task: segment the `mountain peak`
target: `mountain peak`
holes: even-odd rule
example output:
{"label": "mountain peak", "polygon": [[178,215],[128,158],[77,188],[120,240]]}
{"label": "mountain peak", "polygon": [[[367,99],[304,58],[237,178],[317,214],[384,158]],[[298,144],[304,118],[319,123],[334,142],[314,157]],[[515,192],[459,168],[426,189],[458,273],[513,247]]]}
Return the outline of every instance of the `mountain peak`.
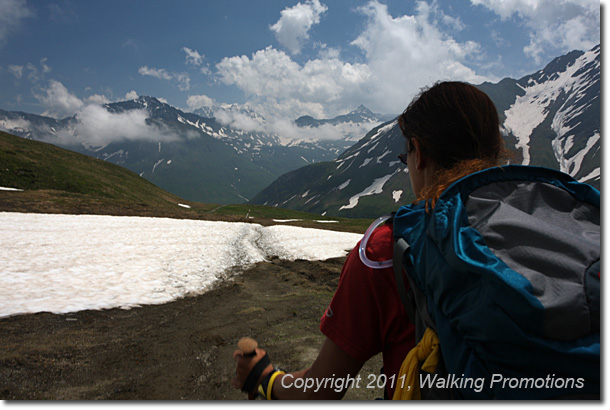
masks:
{"label": "mountain peak", "polygon": [[145,106],[161,106],[170,105],[162,101],[155,97],[151,96],[145,96],[143,95],[138,97],[135,101]]}
{"label": "mountain peak", "polygon": [[133,101],[140,101],[155,102],[159,102],[159,101],[156,97],[143,95],[141,95]]}
{"label": "mountain peak", "polygon": [[351,114],[361,114],[374,115],[374,113],[372,111],[362,104],[360,104],[358,108],[350,113]]}

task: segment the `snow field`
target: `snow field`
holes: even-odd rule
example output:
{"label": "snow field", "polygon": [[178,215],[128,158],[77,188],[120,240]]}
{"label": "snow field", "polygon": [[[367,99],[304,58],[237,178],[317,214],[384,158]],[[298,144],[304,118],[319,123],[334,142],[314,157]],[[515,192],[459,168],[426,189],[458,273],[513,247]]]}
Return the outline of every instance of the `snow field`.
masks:
{"label": "snow field", "polygon": [[212,284],[235,268],[242,268],[275,256],[288,260],[302,259],[317,260],[343,256],[355,246],[361,235],[323,230],[284,226],[263,227],[256,224],[154,218],[83,215],[56,215],[13,213],[0,213],[0,317],[18,314],[45,311],[57,313],[65,313],[87,309],[126,308],[147,304],[160,304],[191,294],[203,294]]}

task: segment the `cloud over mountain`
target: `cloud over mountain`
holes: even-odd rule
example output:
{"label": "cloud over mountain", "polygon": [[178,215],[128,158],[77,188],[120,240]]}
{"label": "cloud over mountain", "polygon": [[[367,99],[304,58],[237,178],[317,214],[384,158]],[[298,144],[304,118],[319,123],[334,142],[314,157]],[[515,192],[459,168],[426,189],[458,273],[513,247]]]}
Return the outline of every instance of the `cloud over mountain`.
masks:
{"label": "cloud over mountain", "polygon": [[[145,110],[133,110],[122,112],[110,112],[102,105],[110,102],[104,95],[92,95],[85,102],[72,93],[60,81],[50,80],[47,88],[43,89],[38,93],[37,98],[45,108],[45,114],[57,119],[72,117],[70,125],[57,130],[56,137],[64,144],[78,144],[83,143],[88,146],[103,146],[111,142],[124,141],[174,141],[181,138],[166,126],[148,121],[149,113]],[[131,91],[126,97],[133,96],[135,92]],[[26,124],[21,128],[28,128],[31,124]]]}
{"label": "cloud over mountain", "polygon": [[42,93],[37,94],[37,98],[46,109],[44,114],[55,118],[59,118],[72,115],[84,105],[83,101],[70,92],[61,82],[54,80],[50,80],[47,88],[42,90]]}
{"label": "cloud over mountain", "polygon": [[[124,141],[151,141],[156,142],[161,141],[165,142],[178,140],[180,137],[163,125],[147,122],[149,115],[146,110],[132,110],[115,113],[109,111],[104,107],[97,104],[87,104],[77,112],[72,130],[68,129],[68,134],[59,136],[65,141],[72,141],[76,142],[85,141],[88,146],[103,146],[111,142]],[[73,139],[75,134],[78,140]]]}

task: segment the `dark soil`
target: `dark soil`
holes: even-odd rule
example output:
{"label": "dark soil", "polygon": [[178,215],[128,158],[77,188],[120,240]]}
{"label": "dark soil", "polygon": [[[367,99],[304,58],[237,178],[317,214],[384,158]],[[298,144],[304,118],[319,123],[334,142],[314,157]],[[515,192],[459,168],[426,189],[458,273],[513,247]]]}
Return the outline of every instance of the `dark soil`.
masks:
{"label": "dark soil", "polygon": [[[248,336],[256,338],[277,366],[294,371],[304,369],[312,364],[324,339],[319,329],[319,321],[335,291],[344,257],[320,262],[274,260],[259,264],[222,282],[209,292],[161,305],[149,305],[129,310],[115,309],[96,311],[91,310],[65,314],[40,313],[14,316],[0,319],[0,400],[81,400],[110,399],[145,400],[152,399],[175,400],[245,400],[245,395],[229,385],[235,371],[232,355],[239,337]],[[382,395],[380,390],[361,388],[348,391],[345,398],[369,400]],[[379,357],[368,362],[361,372],[363,381],[370,374],[378,374],[382,362]]]}

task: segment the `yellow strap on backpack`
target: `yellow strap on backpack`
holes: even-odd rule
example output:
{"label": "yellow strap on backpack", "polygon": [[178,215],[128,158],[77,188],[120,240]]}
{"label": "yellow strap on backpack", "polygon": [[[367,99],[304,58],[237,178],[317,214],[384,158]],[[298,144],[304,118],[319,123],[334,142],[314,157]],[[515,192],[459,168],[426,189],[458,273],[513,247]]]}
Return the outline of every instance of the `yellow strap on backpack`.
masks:
{"label": "yellow strap on backpack", "polygon": [[421,394],[418,377],[420,368],[429,373],[434,373],[438,364],[440,357],[440,349],[438,336],[434,330],[427,328],[421,340],[408,354],[402,364],[397,380],[404,380],[404,384],[403,388],[396,388],[393,396],[393,400],[421,400]]}

